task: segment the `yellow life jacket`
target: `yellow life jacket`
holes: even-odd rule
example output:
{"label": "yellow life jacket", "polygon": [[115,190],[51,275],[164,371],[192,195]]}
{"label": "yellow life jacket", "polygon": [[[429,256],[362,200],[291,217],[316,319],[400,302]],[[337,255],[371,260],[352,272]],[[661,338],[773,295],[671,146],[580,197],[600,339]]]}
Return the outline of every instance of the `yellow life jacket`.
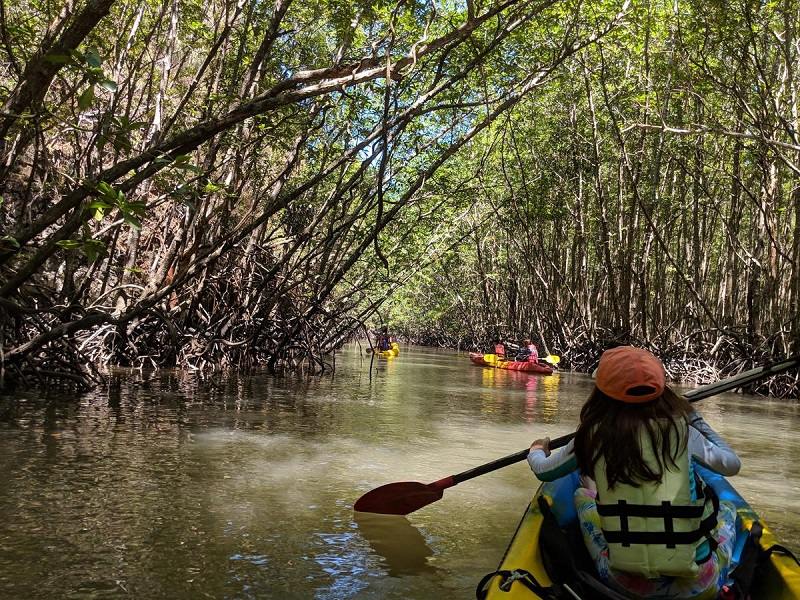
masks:
{"label": "yellow life jacket", "polygon": [[[675,469],[667,460],[661,482],[643,482],[639,487],[618,483],[610,490],[606,477],[606,464],[602,456],[594,469],[598,491],[597,506],[603,532],[609,547],[609,566],[613,569],[641,575],[648,578],[663,576],[694,577],[699,573],[699,565],[710,558],[717,544],[710,535],[717,522],[718,500],[716,494],[693,471],[687,446],[688,428],[680,425],[678,440],[673,439],[673,449],[679,448]],[[644,428],[639,435],[644,460],[651,468],[657,466],[654,450]]]}

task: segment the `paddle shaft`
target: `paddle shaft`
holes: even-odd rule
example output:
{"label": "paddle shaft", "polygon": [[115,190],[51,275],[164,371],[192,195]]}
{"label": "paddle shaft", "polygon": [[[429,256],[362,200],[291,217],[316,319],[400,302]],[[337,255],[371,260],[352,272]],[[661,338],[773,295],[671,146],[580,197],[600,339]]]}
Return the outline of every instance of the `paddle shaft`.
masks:
{"label": "paddle shaft", "polygon": [[[775,364],[758,367],[729,378],[688,391],[683,395],[692,403],[714,395],[737,388],[765,377],[782,373],[800,364],[800,354]],[[429,485],[442,489],[454,486],[462,482],[527,459],[530,450],[526,449],[474,468],[445,478],[435,482]],[[575,433],[571,433],[555,439],[550,442],[549,449],[554,450],[566,445],[574,437]]]}

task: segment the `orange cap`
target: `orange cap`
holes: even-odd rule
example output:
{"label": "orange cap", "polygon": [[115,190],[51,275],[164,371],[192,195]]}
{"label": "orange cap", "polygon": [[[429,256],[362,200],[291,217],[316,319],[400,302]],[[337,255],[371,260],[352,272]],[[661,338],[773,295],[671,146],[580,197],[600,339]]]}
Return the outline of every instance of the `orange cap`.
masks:
{"label": "orange cap", "polygon": [[656,399],[663,393],[665,386],[665,372],[662,364],[653,354],[646,350],[629,346],[622,346],[605,351],[600,359],[596,374],[596,385],[598,389],[608,396],[616,400],[628,403],[644,403]]}

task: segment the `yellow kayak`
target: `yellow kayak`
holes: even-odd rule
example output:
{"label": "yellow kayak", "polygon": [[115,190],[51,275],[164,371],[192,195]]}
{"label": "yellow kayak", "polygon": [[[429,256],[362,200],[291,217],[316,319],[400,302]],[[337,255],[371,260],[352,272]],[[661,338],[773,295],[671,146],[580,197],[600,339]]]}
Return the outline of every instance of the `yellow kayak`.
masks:
{"label": "yellow kayak", "polygon": [[[526,511],[496,572],[488,575],[478,585],[477,598],[491,600],[523,600],[559,598],[597,599],[610,598],[617,600],[636,597],[621,594],[608,588],[580,567],[574,568],[570,563],[587,567],[588,553],[584,559],[569,549],[582,542],[577,525],[572,496],[578,484],[578,475],[574,473],[556,481],[542,485]],[[784,553],[782,547],[769,551],[777,542],[776,538],[754,511],[724,477],[703,468],[697,468],[703,478],[717,493],[720,499],[732,502],[736,506],[739,518],[737,538],[734,550],[734,564],[744,563],[739,573],[746,571],[746,564],[754,565],[756,559],[749,560],[750,556],[758,556],[758,570],[750,589],[750,596],[755,600],[790,600],[800,598],[800,567],[792,556]],[[553,585],[553,579],[559,580],[559,584]]]}
{"label": "yellow kayak", "polygon": [[399,355],[400,351],[399,343],[395,342],[390,343],[391,348],[389,350],[381,351],[376,349],[375,352],[376,355],[386,358],[391,358],[395,357]]}

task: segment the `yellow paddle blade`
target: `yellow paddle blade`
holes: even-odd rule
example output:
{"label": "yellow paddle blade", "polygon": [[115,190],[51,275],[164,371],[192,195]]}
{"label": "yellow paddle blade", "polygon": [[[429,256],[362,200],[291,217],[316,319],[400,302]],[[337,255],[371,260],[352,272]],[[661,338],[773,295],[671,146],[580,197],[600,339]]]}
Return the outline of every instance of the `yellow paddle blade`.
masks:
{"label": "yellow paddle blade", "polygon": [[545,362],[547,362],[551,364],[556,365],[561,361],[561,357],[556,355],[549,355],[544,358]]}

